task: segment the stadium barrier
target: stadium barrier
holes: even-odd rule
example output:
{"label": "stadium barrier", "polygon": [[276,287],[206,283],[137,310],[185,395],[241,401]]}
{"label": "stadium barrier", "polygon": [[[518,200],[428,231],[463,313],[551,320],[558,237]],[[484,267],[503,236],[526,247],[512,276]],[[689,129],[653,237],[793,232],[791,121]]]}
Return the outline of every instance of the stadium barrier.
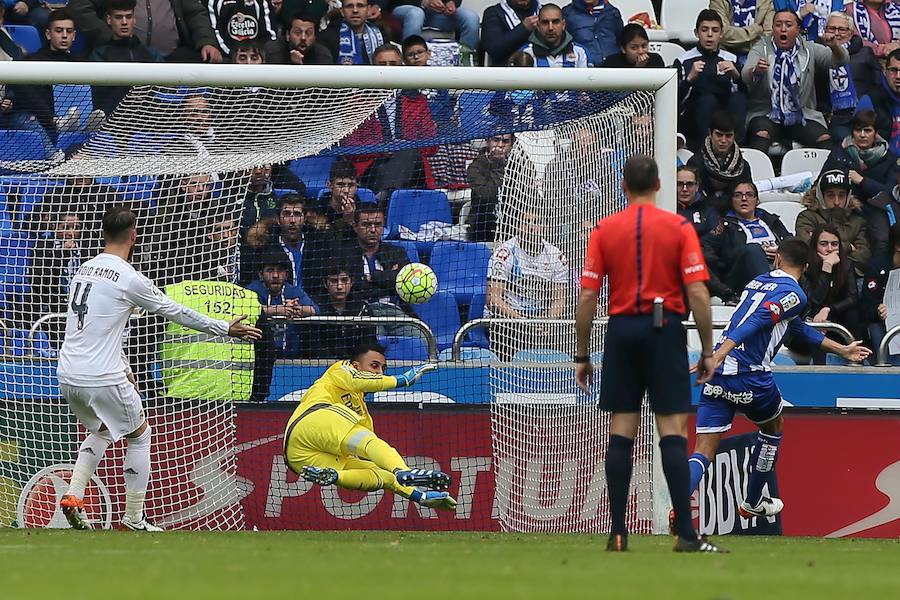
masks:
{"label": "stadium barrier", "polygon": [[877,366],[887,367],[894,366],[889,362],[890,350],[890,344],[894,337],[900,336],[900,325],[897,325],[888,330],[882,340],[877,350]]}

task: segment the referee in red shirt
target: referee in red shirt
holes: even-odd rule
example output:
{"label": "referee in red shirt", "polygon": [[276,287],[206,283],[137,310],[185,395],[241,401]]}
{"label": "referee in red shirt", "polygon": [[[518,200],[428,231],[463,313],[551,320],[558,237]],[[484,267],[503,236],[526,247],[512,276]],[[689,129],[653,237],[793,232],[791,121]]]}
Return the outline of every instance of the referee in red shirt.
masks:
{"label": "referee in red shirt", "polygon": [[692,524],[687,456],[687,414],[692,406],[685,331],[681,323],[686,312],[685,291],[702,341],[702,357],[697,366],[698,384],[708,380],[714,371],[710,305],[706,283],[709,277],[694,227],[684,218],[656,207],[655,198],[660,186],[657,163],[650,157],[639,155],[631,157],[624,166],[623,189],[628,201],[628,208],[599,222],[591,234],[585,260],[576,315],[577,346],[575,360],[577,385],[589,393],[593,377],[589,343],[603,277],[609,276],[609,319],[604,348],[600,386],[601,409],[612,413],[605,469],[613,525],[606,550],[617,551],[627,550],[626,505],[632,471],[632,450],[639,425],[641,404],[646,391],[656,418],[662,462],[675,512],[676,552],[720,552],[719,548],[699,538]]}

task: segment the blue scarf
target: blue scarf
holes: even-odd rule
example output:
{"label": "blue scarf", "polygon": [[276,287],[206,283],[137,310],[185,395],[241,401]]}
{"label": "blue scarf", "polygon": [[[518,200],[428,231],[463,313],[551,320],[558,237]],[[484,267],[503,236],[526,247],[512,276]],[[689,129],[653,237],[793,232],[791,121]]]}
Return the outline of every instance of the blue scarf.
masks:
{"label": "blue scarf", "polygon": [[756,0],[732,0],[732,5],[733,13],[731,25],[735,27],[748,27],[754,24],[757,10],[757,4]]}
{"label": "blue scarf", "polygon": [[800,47],[799,42],[789,51],[785,51],[776,47],[776,52],[771,89],[771,98],[772,108],[768,116],[773,122],[785,126],[791,126],[797,124],[805,125],[805,120],[799,98],[799,71],[797,63]]}
{"label": "blue scarf", "polygon": [[[830,69],[830,91],[832,111],[836,112],[855,108],[858,102],[855,84],[847,66],[843,65],[838,67]],[[850,42],[843,45],[845,49],[849,48]]]}
{"label": "blue scarf", "polygon": [[361,35],[365,50],[365,55],[356,35],[346,22],[342,22],[340,26],[339,41],[338,64],[369,64],[375,49],[384,43],[383,36],[378,28],[366,23]]}
{"label": "blue scarf", "polygon": [[[854,19],[859,34],[863,39],[873,43],[878,43],[871,29],[871,21],[863,0],[856,0],[854,7]],[[892,31],[892,38],[896,40],[900,37],[900,7],[891,0],[887,0],[883,5],[884,16]]]}

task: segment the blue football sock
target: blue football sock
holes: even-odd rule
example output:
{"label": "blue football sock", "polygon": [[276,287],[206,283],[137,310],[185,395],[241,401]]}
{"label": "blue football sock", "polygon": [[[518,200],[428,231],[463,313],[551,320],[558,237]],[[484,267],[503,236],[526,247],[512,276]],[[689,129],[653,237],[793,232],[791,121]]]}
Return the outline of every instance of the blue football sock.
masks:
{"label": "blue football sock", "polygon": [[710,462],[708,458],[702,454],[698,453],[694,453],[689,457],[688,462],[690,473],[690,482],[689,493],[692,495],[699,485],[701,479],[706,470],[708,469]]}
{"label": "blue football sock", "polygon": [[756,443],[751,454],[750,462],[751,470],[747,487],[747,494],[745,500],[752,508],[759,504],[762,494],[762,490],[769,477],[769,473],[773,470],[776,462],[778,449],[782,439],[782,435],[771,435],[758,432]]}

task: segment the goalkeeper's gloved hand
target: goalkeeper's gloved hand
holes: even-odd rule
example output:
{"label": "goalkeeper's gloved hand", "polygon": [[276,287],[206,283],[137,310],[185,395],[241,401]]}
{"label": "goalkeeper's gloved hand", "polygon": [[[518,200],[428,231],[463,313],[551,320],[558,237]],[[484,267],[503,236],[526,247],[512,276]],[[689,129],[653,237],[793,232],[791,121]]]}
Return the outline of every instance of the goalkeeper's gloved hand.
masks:
{"label": "goalkeeper's gloved hand", "polygon": [[437,363],[427,363],[425,364],[416,366],[409,369],[403,373],[396,376],[398,384],[398,387],[409,387],[419,379],[423,373],[437,369]]}

